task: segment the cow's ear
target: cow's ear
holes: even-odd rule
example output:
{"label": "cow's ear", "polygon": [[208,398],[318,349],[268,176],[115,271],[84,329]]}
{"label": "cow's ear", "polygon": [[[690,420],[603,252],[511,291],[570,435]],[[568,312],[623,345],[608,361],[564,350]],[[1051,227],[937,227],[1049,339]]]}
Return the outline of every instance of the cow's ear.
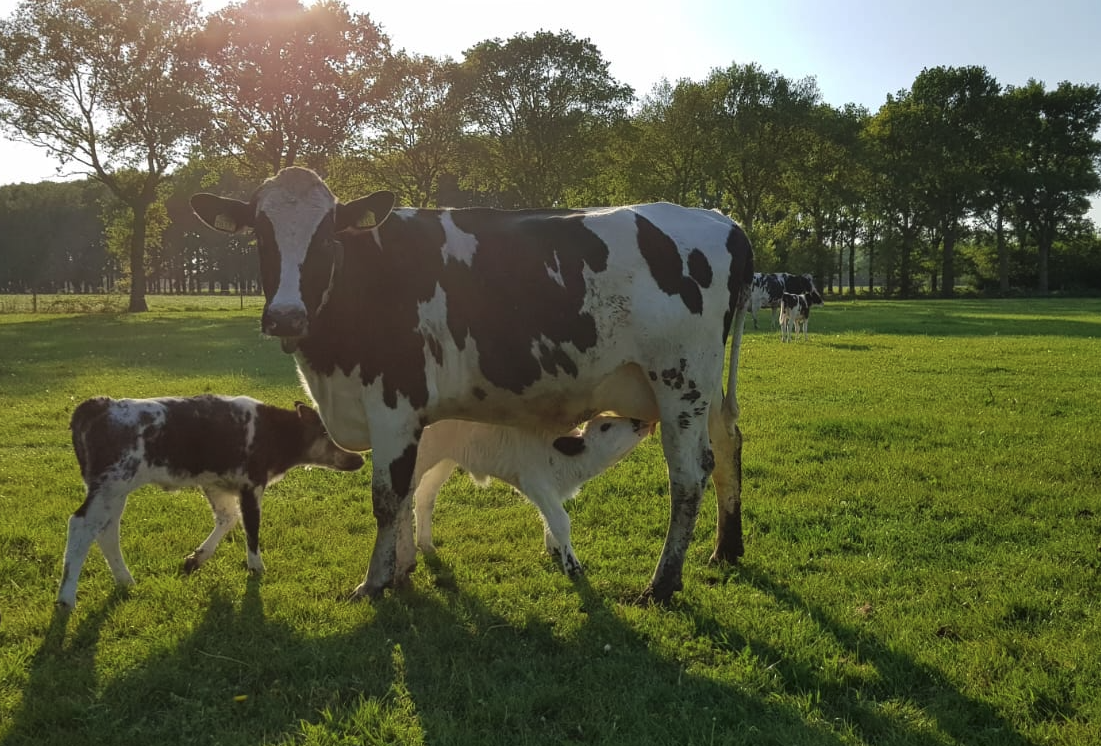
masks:
{"label": "cow's ear", "polygon": [[396,197],[392,191],[379,191],[344,204],[337,204],[335,230],[340,231],[348,228],[371,229],[377,227],[388,217],[394,206]]}
{"label": "cow's ear", "polygon": [[190,200],[190,204],[193,210],[203,223],[217,230],[228,233],[238,233],[254,227],[254,215],[250,204],[245,202],[208,193],[195,193]]}

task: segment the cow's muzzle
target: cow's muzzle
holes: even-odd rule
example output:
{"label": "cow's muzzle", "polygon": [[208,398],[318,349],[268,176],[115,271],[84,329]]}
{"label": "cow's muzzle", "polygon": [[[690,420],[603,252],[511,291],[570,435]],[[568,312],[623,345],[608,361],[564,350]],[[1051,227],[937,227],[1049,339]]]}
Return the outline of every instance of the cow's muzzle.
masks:
{"label": "cow's muzzle", "polygon": [[292,352],[296,344],[288,351],[288,343],[294,343],[308,333],[308,319],[304,308],[293,306],[268,306],[263,312],[261,322],[261,330],[265,335],[282,338],[284,351]]}

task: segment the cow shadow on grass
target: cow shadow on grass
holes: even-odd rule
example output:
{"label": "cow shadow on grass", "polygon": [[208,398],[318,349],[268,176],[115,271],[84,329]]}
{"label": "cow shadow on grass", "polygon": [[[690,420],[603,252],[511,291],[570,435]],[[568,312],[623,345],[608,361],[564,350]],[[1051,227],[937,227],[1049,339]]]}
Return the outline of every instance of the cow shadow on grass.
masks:
{"label": "cow shadow on grass", "polygon": [[811,694],[817,702],[816,706],[826,720],[847,722],[861,741],[874,744],[901,743],[933,746],[947,742],[999,746],[1032,746],[1037,743],[1022,734],[991,706],[964,693],[941,672],[893,649],[855,624],[845,623],[760,570],[745,566],[732,569],[727,581],[747,583],[768,596],[782,610],[808,616],[815,626],[842,650],[849,672],[827,671],[829,661],[811,660],[766,641],[748,638],[725,627],[713,617],[694,610],[689,612],[699,636],[726,637],[729,645],[751,651],[757,659],[778,673],[796,691]]}
{"label": "cow shadow on grass", "polygon": [[[95,743],[150,744],[216,743],[221,745],[300,742],[314,743],[557,744],[572,742],[610,744],[762,743],[839,745],[842,739],[824,727],[807,723],[796,708],[693,673],[685,662],[653,652],[652,641],[624,620],[624,609],[580,582],[568,602],[583,606],[568,625],[542,614],[519,623],[496,610],[497,599],[464,593],[442,562],[432,572],[450,578],[439,592],[402,591],[362,609],[366,621],[351,630],[326,635],[324,618],[296,619],[293,625],[265,611],[261,581],[250,580],[242,595],[215,591],[198,620],[180,639],[149,645],[155,652],[135,666],[100,679],[97,648],[117,649],[118,638],[105,645],[104,622],[114,614],[126,614],[116,598],[83,616],[66,641],[63,621],[55,622],[30,664],[29,680],[3,746]],[[127,637],[127,628],[113,620],[111,637]]]}
{"label": "cow shadow on grass", "polygon": [[[499,607],[510,599],[466,593],[449,564],[433,557],[426,564],[433,590],[404,589],[362,609],[364,623],[330,633],[324,612],[288,623],[276,612],[266,612],[261,579],[249,579],[243,593],[214,590],[197,622],[178,639],[148,646],[156,651],[133,668],[101,681],[96,661],[105,622],[126,603],[118,593],[82,618],[66,639],[66,615],[57,613],[32,660],[22,702],[2,746],[112,742],[120,744],[401,743],[806,744],[832,746],[851,741],[931,746],[945,742],[1020,745],[1030,744],[989,706],[960,693],[944,676],[837,619],[758,570],[735,569],[729,579],[751,585],[783,608],[805,613],[855,659],[875,667],[883,676],[873,683],[823,675],[822,665],[725,625],[702,609],[679,600],[668,610],[636,610],[597,592],[583,578],[558,603],[563,615],[532,614],[519,623]],[[776,674],[779,690],[695,670],[692,657],[705,648],[726,650],[742,666]],[[652,613],[674,615],[688,633],[681,650],[651,630],[645,618]],[[889,702],[913,702],[926,726],[914,725],[914,713],[889,709]],[[113,622],[111,637],[127,636],[127,627]]]}

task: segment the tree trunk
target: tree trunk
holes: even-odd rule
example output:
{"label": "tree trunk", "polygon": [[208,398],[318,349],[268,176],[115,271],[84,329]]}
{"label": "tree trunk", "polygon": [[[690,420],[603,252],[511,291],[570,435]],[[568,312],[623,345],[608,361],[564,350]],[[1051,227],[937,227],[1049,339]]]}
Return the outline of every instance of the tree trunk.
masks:
{"label": "tree trunk", "polygon": [[996,223],[995,228],[997,252],[999,269],[999,285],[1000,293],[1004,296],[1008,294],[1009,290],[1009,260],[1007,243],[1005,239],[1003,206],[999,204],[996,209]]}
{"label": "tree trunk", "polygon": [[147,216],[148,204],[142,203],[132,205],[133,223],[130,245],[130,263],[131,281],[129,307],[129,312],[147,312],[144,260]]}
{"label": "tree trunk", "polygon": [[1052,242],[1046,236],[1042,236],[1038,242],[1038,289],[1041,294],[1049,294],[1049,260],[1051,245]]}
{"label": "tree trunk", "polygon": [[940,295],[944,298],[952,298],[954,294],[955,277],[954,272],[955,227],[946,223],[943,229],[943,246],[941,276],[942,283]]}

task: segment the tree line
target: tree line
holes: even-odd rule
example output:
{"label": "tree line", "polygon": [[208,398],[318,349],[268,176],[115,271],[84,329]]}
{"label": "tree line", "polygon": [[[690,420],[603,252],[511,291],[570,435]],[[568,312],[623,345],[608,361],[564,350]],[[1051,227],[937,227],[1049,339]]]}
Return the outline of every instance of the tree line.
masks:
{"label": "tree line", "polygon": [[339,0],[243,0],[206,16],[193,0],[24,0],[0,26],[0,125],[9,136],[45,148],[68,170],[87,175],[84,181],[0,187],[0,290],[129,288],[131,311],[145,310],[145,293],[254,289],[256,270],[245,239],[202,232],[186,204],[191,192],[207,190],[246,197],[260,180],[291,164],[316,168],[344,200],[384,187],[412,206],[578,207],[662,200],[721,210],[741,222],[753,240],[759,269],[812,272],[827,290],[872,291],[891,297],[953,294],[960,285],[991,292],[1101,289],[1101,235],[1087,218],[1090,196],[1101,190],[1101,88],[1094,83],[1002,85],[982,66],[926,68],[907,90],[892,93],[875,114],[853,103],[838,108],[823,101],[814,78],[792,79],[752,63],[716,68],[703,80],[664,81],[643,95],[613,78],[598,47],[568,31],[524,33],[474,44],[458,62],[394,50],[379,25]]}

